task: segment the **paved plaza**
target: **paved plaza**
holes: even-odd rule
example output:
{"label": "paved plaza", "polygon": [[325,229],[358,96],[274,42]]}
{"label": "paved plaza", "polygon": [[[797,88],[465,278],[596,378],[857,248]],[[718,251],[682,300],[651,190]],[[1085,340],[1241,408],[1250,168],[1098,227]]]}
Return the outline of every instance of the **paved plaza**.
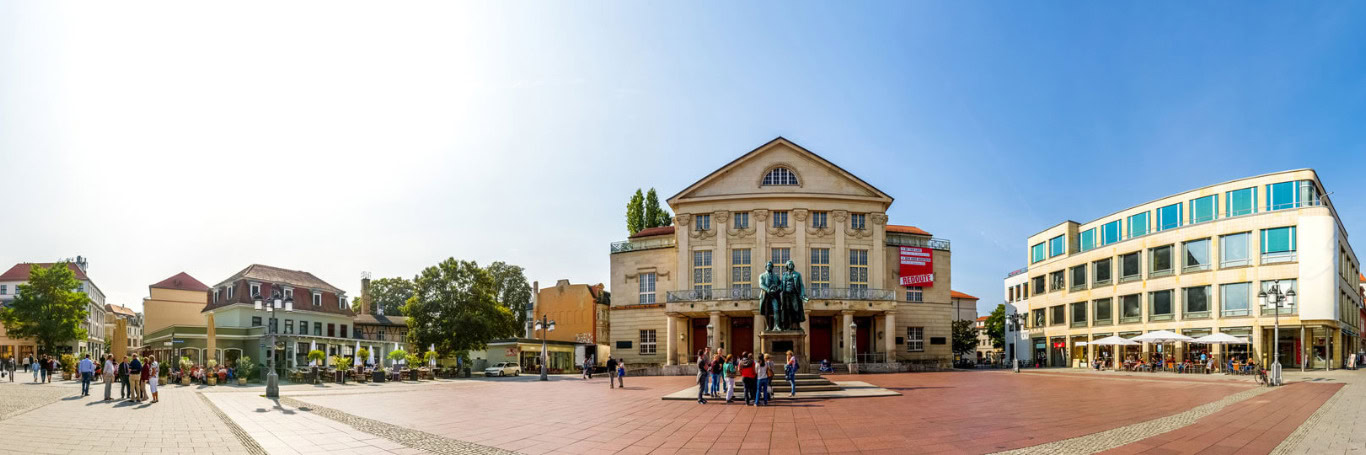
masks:
{"label": "paved plaza", "polygon": [[92,387],[92,397],[80,397],[76,382],[46,384],[0,383],[0,452],[68,454],[129,453],[327,454],[686,453],[1039,453],[1175,453],[1366,453],[1366,371],[1288,372],[1285,388],[1258,387],[1245,377],[1118,373],[1069,370],[1030,370],[1020,374],[993,371],[831,376],[832,381],[862,381],[900,394],[882,397],[784,400],[767,407],[751,407],[714,400],[708,404],[660,399],[690,385],[691,377],[628,377],[626,389],[609,389],[605,377],[584,381],[574,376],[556,376],[545,383],[528,377],[373,384],[285,385],[280,401],[263,398],[263,387],[163,386],[160,404],[101,401],[102,387]]}

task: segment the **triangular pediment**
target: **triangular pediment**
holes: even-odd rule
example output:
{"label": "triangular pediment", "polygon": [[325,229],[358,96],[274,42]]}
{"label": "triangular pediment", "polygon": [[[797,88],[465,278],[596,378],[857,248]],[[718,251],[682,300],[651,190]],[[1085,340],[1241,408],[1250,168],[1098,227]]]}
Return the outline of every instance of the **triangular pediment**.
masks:
{"label": "triangular pediment", "polygon": [[[782,137],[778,137],[725,165],[668,199],[669,204],[676,207],[680,202],[738,197],[799,196],[804,195],[881,202],[885,205],[890,205],[893,199],[888,195],[824,158]],[[797,185],[764,185],[764,176],[777,167],[786,168],[796,176]]]}

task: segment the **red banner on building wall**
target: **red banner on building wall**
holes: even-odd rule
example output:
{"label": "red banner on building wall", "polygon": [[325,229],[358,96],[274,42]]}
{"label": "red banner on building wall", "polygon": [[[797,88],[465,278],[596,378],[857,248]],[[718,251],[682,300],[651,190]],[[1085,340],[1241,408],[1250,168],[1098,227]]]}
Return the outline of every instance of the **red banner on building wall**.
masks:
{"label": "red banner on building wall", "polygon": [[903,247],[900,250],[899,285],[904,286],[911,286],[932,287],[934,279],[932,250],[928,248],[914,247]]}

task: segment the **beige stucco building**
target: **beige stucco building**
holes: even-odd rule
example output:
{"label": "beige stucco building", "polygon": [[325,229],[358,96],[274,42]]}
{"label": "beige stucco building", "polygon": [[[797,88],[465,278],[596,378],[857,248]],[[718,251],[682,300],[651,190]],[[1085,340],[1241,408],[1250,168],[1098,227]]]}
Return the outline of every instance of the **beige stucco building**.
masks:
{"label": "beige stucco building", "polygon": [[[1047,366],[1079,366],[1090,358],[1151,357],[1160,349],[1154,344],[1122,349],[1090,347],[1089,342],[1112,335],[1130,338],[1146,332],[1167,330],[1194,337],[1220,332],[1244,338],[1251,344],[1230,346],[1168,345],[1162,355],[1178,358],[1203,349],[1240,358],[1250,356],[1266,366],[1278,351],[1284,368],[1326,368],[1343,366],[1343,353],[1360,350],[1360,266],[1344,227],[1315,171],[1303,169],[1239,179],[1168,196],[1084,223],[1067,221],[1029,237],[1026,247],[1030,267],[1005,279],[1009,312],[1025,315],[1025,329],[1006,338],[1028,348],[1011,351],[1027,362]],[[1292,306],[1262,305],[1258,295],[1274,288],[1297,294]],[[1273,335],[1278,311],[1280,330],[1279,340]]]}
{"label": "beige stucco building", "polygon": [[546,333],[546,339],[582,344],[607,344],[609,321],[607,306],[601,296],[605,285],[572,284],[567,280],[558,280],[555,286],[538,290],[533,311],[533,320],[539,321],[544,316],[556,322],[556,330]]}
{"label": "beige stucco building", "polygon": [[[808,298],[800,350],[807,353],[811,364],[827,358],[833,362],[908,362],[940,367],[951,363],[950,322],[952,317],[949,243],[913,226],[888,225],[887,211],[893,198],[820,156],[779,137],[721,167],[667,200],[676,215],[675,226],[647,229],[611,246],[611,325],[612,355],[632,363],[673,364],[690,361],[691,353],[708,346],[735,353],[759,349],[764,321],[758,312],[759,278],[768,260],[778,268],[790,258],[804,277]],[[918,287],[899,286],[902,245],[932,259],[932,282]]]}

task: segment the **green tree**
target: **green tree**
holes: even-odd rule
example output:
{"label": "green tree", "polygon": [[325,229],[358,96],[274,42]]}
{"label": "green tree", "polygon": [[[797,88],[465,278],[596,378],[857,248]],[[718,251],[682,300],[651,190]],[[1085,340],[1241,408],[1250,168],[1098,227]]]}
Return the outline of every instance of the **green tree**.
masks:
{"label": "green tree", "polygon": [[402,308],[408,299],[413,296],[414,286],[412,281],[399,277],[393,278],[383,278],[371,280],[369,291],[371,302],[370,314],[378,314],[381,310],[385,316],[400,316],[404,315]]}
{"label": "green tree", "polygon": [[667,210],[662,208],[655,189],[651,188],[646,195],[644,203],[644,217],[645,227],[648,228],[664,226],[668,226],[672,224],[672,218],[670,214]]}
{"label": "green tree", "polygon": [[525,327],[532,300],[532,289],[524,274],[524,269],[519,266],[508,264],[500,261],[493,263],[485,269],[490,274],[494,284],[494,295],[499,304],[509,309],[515,317],[516,327]]}
{"label": "green tree", "polygon": [[86,338],[87,332],[82,323],[88,316],[89,297],[84,293],[76,291],[80,284],[66,262],[60,262],[47,269],[36,265],[31,266],[29,282],[17,285],[19,295],[6,307],[0,307],[0,320],[11,338],[33,338],[42,352],[51,353],[60,344]]}
{"label": "green tree", "polygon": [[645,228],[644,209],[644,198],[642,190],[638,189],[628,202],[626,210],[626,218],[628,235],[633,235]]}
{"label": "green tree", "polygon": [[988,335],[993,347],[1004,349],[1005,304],[999,304],[988,317],[985,324]]}
{"label": "green tree", "polygon": [[409,329],[406,341],[417,346],[435,345],[437,353],[452,353],[460,351],[485,349],[489,340],[512,337],[518,332],[517,319],[510,309],[500,304],[495,293],[497,288],[493,276],[473,261],[460,261],[450,258],[436,265],[426,268],[414,280],[415,292],[403,308]]}
{"label": "green tree", "polygon": [[971,320],[956,320],[952,322],[952,349],[955,355],[959,356],[964,362],[974,352],[978,344],[977,333],[975,327],[975,321]]}

